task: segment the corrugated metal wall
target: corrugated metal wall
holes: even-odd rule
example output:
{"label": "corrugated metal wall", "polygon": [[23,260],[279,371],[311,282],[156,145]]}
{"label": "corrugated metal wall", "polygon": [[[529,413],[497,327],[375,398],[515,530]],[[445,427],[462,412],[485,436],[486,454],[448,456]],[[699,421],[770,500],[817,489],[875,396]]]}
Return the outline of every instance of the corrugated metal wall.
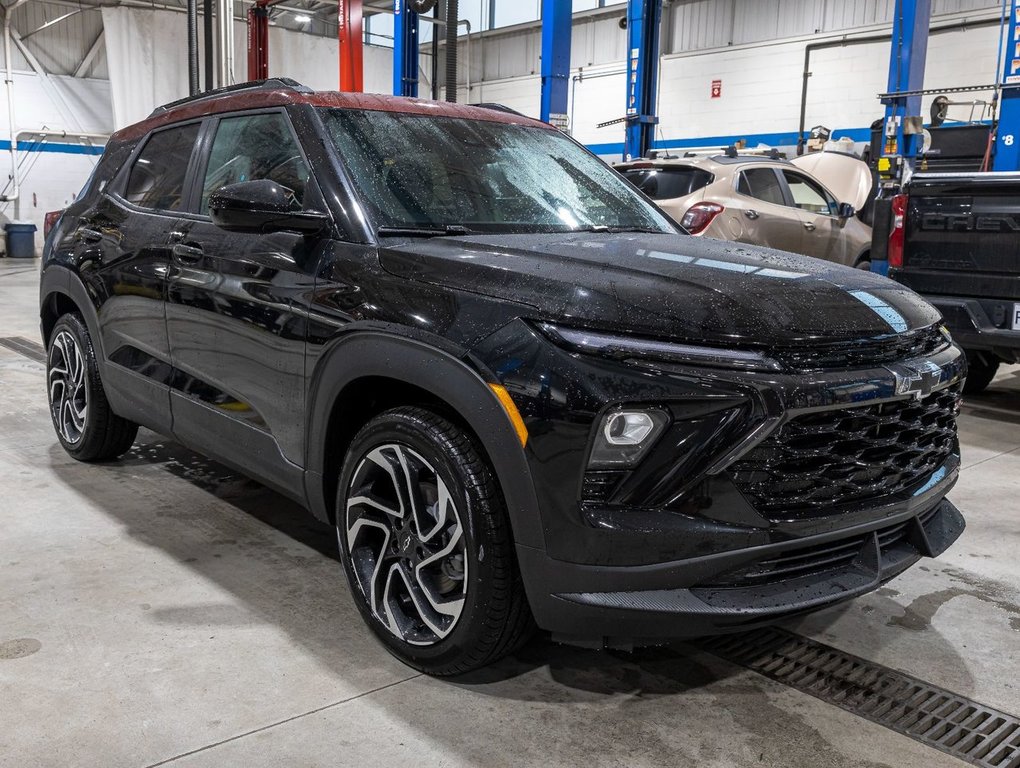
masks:
{"label": "corrugated metal wall", "polygon": [[[677,0],[668,7],[664,24],[662,50],[668,53],[688,52],[820,34],[851,33],[861,28],[891,23],[896,0]],[[472,46],[472,81],[504,79],[535,74],[539,70],[540,30],[537,24],[501,32],[497,30],[474,36]],[[623,61],[626,57],[626,36],[618,23],[626,11],[621,5],[604,14],[586,14],[574,18],[571,57],[572,68],[595,66]],[[998,9],[1000,0],[933,0],[933,15],[979,12],[985,15]],[[465,80],[462,66],[461,81]]]}
{"label": "corrugated metal wall", "polygon": [[[83,10],[33,34],[47,23],[76,11],[73,6],[49,3],[44,0],[34,0],[19,7],[12,12],[12,25],[24,39],[24,44],[46,70],[53,74],[73,74],[102,30],[101,14],[97,6],[83,6]],[[107,78],[105,55],[99,55],[83,75],[92,77]],[[32,68],[15,44],[12,51],[12,64],[16,69],[28,71]],[[0,40],[0,52],[2,52],[2,40]]]}
{"label": "corrugated metal wall", "polygon": [[[690,51],[815,34],[830,34],[872,25],[892,23],[895,0],[678,0],[672,7],[673,52]],[[933,16],[996,9],[1000,7],[1000,0],[933,0]]]}

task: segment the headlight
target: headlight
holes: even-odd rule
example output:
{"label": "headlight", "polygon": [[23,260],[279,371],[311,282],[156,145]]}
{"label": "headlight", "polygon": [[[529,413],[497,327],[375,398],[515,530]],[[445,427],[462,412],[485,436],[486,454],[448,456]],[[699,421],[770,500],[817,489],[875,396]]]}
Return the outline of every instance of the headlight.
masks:
{"label": "headlight", "polygon": [[604,415],[596,432],[589,458],[588,469],[628,468],[636,465],[657,440],[670,421],[670,416],[664,410],[654,408],[650,409],[626,409],[612,411]]}
{"label": "headlight", "polygon": [[545,323],[538,326],[545,334],[562,345],[576,351],[623,359],[641,359],[674,362],[693,365],[757,371],[773,371],[782,370],[782,364],[757,351],[685,344],[615,335],[599,332],[574,329]]}

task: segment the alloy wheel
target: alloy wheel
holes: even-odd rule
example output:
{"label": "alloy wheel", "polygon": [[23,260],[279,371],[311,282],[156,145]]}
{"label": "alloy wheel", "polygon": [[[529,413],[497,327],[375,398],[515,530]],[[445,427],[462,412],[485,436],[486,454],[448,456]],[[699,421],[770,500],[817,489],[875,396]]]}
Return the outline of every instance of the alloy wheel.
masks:
{"label": "alloy wheel", "polygon": [[452,632],[463,611],[468,584],[466,543],[460,513],[444,479],[426,459],[406,445],[391,443],[374,447],[358,464],[347,490],[344,521],[338,521],[337,534],[345,539],[356,579],[374,617],[394,635],[408,644],[420,646],[436,645]]}
{"label": "alloy wheel", "polygon": [[88,411],[87,363],[79,343],[68,330],[60,330],[51,342],[48,360],[48,387],[51,415],[61,437],[69,444],[74,445],[80,441],[85,430]]}

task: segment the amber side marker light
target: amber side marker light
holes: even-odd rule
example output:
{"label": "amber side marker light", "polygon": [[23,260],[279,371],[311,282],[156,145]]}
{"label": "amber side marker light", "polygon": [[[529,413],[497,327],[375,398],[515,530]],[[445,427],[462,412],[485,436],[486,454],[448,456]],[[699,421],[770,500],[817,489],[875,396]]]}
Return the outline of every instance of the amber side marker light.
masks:
{"label": "amber side marker light", "polygon": [[513,426],[522,447],[526,446],[528,438],[528,431],[521,415],[513,401],[509,393],[504,386],[498,384],[490,383],[489,386],[500,402]]}

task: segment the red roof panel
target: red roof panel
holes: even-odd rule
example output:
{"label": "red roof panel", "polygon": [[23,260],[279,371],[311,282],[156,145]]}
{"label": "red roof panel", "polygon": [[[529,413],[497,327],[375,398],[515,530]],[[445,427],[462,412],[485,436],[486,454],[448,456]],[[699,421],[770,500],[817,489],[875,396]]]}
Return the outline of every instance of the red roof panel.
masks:
{"label": "red roof panel", "polygon": [[385,95],[328,91],[304,92],[286,88],[272,89],[253,88],[249,90],[240,90],[208,98],[186,102],[120,130],[111,138],[115,141],[133,140],[158,127],[212,114],[295,104],[310,104],[314,106],[358,110],[381,111],[417,115],[426,115],[531,126],[553,130],[552,126],[534,119],[501,110],[444,102]]}

